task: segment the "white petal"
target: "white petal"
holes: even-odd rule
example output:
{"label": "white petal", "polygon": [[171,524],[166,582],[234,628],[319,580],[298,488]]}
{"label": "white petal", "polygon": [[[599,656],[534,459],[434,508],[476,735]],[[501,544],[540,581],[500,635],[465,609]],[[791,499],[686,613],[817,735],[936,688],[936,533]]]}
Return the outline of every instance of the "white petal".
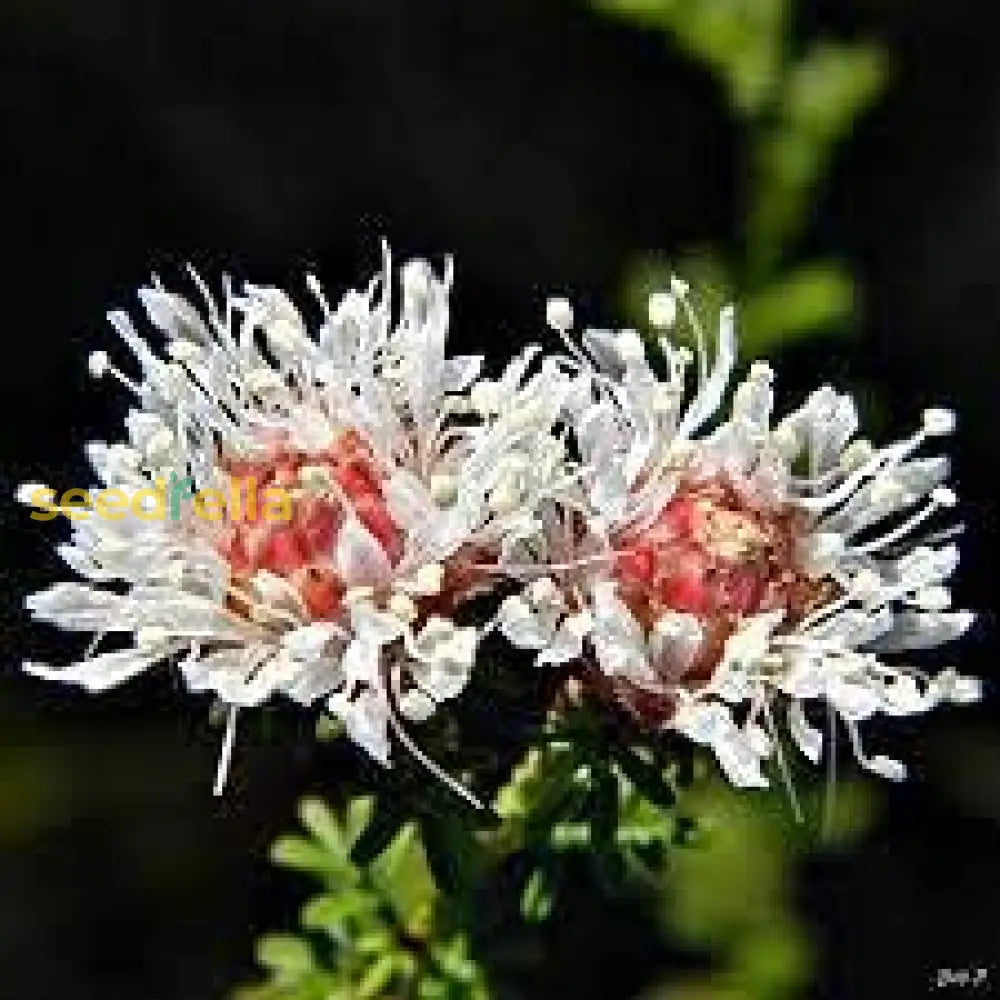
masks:
{"label": "white petal", "polygon": [[464,355],[445,360],[442,384],[443,391],[447,393],[456,393],[461,392],[468,388],[478,375],[482,367],[484,359],[483,355]]}
{"label": "white petal", "polygon": [[720,311],[717,355],[710,375],[686,411],[677,431],[677,438],[688,438],[693,434],[719,409],[734,365],[736,348],[735,313],[730,305]]}
{"label": "white petal", "polygon": [[524,599],[518,596],[510,596],[503,601],[499,610],[497,620],[500,631],[515,647],[526,649],[541,649],[547,645],[552,637],[552,632],[542,626],[541,619]]}
{"label": "white petal", "polygon": [[549,665],[558,666],[579,658],[582,654],[584,639],[593,623],[589,613],[583,612],[578,614],[567,616],[560,624],[549,645],[539,653],[535,663],[540,666]]}
{"label": "white petal", "polygon": [[89,692],[94,693],[102,692],[131,679],[147,669],[174,649],[175,645],[166,644],[152,648],[134,648],[101,654],[65,667],[56,667],[31,661],[24,663],[24,670],[30,675],[44,679],[79,685]]}
{"label": "white petal", "polygon": [[388,732],[389,708],[384,697],[372,690],[364,690],[351,700],[342,693],[331,696],[327,703],[328,711],[344,722],[348,736],[374,759],[386,766],[390,765],[390,745]]}
{"label": "white petal", "polygon": [[928,697],[936,702],[949,702],[955,704],[972,704],[982,699],[983,693],[982,683],[979,679],[958,674],[953,668],[947,668],[941,672],[930,681],[927,693]]}
{"label": "white petal", "polygon": [[908,715],[927,711],[934,704],[924,693],[913,678],[905,674],[895,674],[892,682],[888,683],[884,689],[885,705],[883,710],[888,714],[895,715]]}
{"label": "white petal", "polygon": [[415,474],[407,470],[397,470],[382,483],[382,489],[388,510],[394,523],[407,533],[423,534],[432,525],[439,512],[439,508],[428,489]]}
{"label": "white petal", "polygon": [[831,681],[828,687],[828,699],[842,717],[850,721],[858,721],[869,718],[884,708],[882,694],[867,683],[842,679]]}
{"label": "white petal", "polygon": [[897,782],[905,780],[907,775],[906,765],[899,761],[880,754],[869,758],[863,758],[858,761],[864,768],[880,777]]}
{"label": "white petal", "polygon": [[769,787],[769,783],[761,768],[761,759],[747,741],[737,734],[718,740],[711,746],[726,777],[737,788],[757,788],[761,789]]}
{"label": "white petal", "polygon": [[155,326],[170,337],[185,337],[202,344],[209,340],[208,330],[197,310],[182,296],[159,289],[146,287],[139,290],[138,294],[150,320]]}
{"label": "white petal", "polygon": [[821,731],[808,723],[801,702],[794,700],[789,703],[788,717],[789,730],[793,740],[798,748],[813,764],[817,764],[821,759],[823,746],[823,737]]}
{"label": "white petal", "polygon": [[320,658],[332,640],[344,636],[343,630],[331,623],[319,622],[300,627],[286,634],[282,639],[282,645],[291,658],[308,663]]}
{"label": "white petal", "polygon": [[347,647],[341,660],[341,668],[344,674],[347,686],[350,690],[357,682],[372,686],[376,686],[378,682],[378,672],[380,656],[379,646],[360,639],[355,639]]}
{"label": "white petal", "polygon": [[952,641],[961,636],[972,625],[975,615],[969,612],[929,612],[903,611],[897,615],[893,628],[871,646],[876,651],[893,652],[929,648]]}
{"label": "white petal", "polygon": [[387,582],[391,576],[392,568],[388,557],[377,541],[357,517],[352,516],[347,518],[338,535],[334,561],[339,576],[348,587],[378,586]]}

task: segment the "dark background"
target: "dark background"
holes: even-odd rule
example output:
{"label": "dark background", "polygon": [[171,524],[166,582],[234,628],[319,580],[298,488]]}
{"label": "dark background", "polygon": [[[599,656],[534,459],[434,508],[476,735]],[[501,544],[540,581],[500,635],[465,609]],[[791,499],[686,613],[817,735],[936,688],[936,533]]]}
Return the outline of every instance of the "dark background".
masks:
{"label": "dark background", "polygon": [[[0,369],[2,489],[34,478],[68,485],[83,479],[82,442],[115,433],[124,395],[86,377],[86,353],[102,342],[105,309],[134,303],[131,290],[154,269],[172,278],[183,261],[300,289],[305,267],[316,269],[332,291],[368,278],[384,234],[398,254],[454,252],[457,264],[456,345],[501,353],[537,333],[546,293],[566,289],[590,322],[614,318],[621,276],[633,251],[727,239],[739,210],[741,157],[738,136],[714,81],[657,38],[599,18],[569,3],[294,0],[285,4],[210,0],[6,0],[0,10]],[[22,620],[22,594],[58,577],[51,526],[34,525],[5,502],[2,538],[4,674],[0,692],[0,999],[210,1000],[250,972],[252,935],[292,919],[296,891],[264,862],[267,843],[290,823],[297,795],[334,781],[310,740],[241,746],[227,797],[209,796],[218,742],[200,705],[168,680],[145,680],[94,699],[17,675],[23,654],[59,659],[59,640]],[[933,399],[958,408],[957,477],[968,524],[961,597],[972,607],[993,609],[998,549],[996,506],[1000,293],[1000,76],[991,1],[871,0],[847,16],[832,2],[804,4],[797,30],[881,38],[894,56],[893,84],[844,149],[806,240],[851,262],[864,294],[856,335],[795,349],[781,384],[793,395],[843,370],[878,385],[902,427]],[[825,942],[817,997],[905,999],[928,994],[937,967],[990,966],[993,992],[1000,990],[1000,740],[995,701],[925,720],[910,734],[917,780],[890,791],[885,816],[857,851],[816,861],[802,878],[802,905]],[[989,616],[963,651],[964,670],[994,677],[995,630]]]}

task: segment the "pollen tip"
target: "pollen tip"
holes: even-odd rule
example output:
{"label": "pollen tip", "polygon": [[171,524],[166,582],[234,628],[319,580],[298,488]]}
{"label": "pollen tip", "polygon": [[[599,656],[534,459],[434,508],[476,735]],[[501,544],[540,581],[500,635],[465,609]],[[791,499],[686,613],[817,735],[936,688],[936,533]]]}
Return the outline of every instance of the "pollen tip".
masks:
{"label": "pollen tip", "polygon": [[100,350],[91,353],[88,359],[88,370],[92,377],[97,378],[101,378],[106,374],[110,367],[110,362],[109,357],[106,351]]}
{"label": "pollen tip", "polygon": [[925,410],[923,414],[923,425],[925,433],[932,436],[941,436],[950,434],[954,431],[956,424],[956,414],[951,410],[946,408],[934,407]]}
{"label": "pollen tip", "polygon": [[569,331],[573,325],[573,307],[569,299],[565,297],[550,297],[546,304],[546,321],[549,327],[558,332],[564,333]]}
{"label": "pollen tip", "polygon": [[940,486],[932,490],[931,497],[932,502],[939,506],[949,508],[954,507],[958,502],[957,494],[950,487]]}
{"label": "pollen tip", "polygon": [[669,329],[675,324],[677,312],[677,302],[674,294],[668,291],[659,291],[651,294],[648,300],[648,317],[651,325],[657,329]]}
{"label": "pollen tip", "polygon": [[34,494],[47,488],[44,484],[36,482],[20,483],[15,492],[15,497],[17,502],[25,506],[35,507],[36,505],[33,499]]}
{"label": "pollen tip", "polygon": [[689,291],[690,287],[687,281],[676,275],[671,275],[670,282],[670,289],[674,296],[679,299],[683,299]]}

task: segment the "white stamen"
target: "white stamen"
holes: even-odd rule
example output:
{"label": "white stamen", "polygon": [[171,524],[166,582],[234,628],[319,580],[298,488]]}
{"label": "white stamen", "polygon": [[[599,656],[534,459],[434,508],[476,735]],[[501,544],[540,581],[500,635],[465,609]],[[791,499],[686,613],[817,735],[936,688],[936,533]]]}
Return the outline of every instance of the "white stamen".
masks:
{"label": "white stamen", "polygon": [[216,798],[221,796],[228,778],[235,740],[237,706],[230,706],[227,715],[226,728],[217,769],[213,790],[213,794]]}
{"label": "white stamen", "polygon": [[565,334],[573,328],[573,306],[567,297],[551,297],[546,304],[546,322],[554,331]]}
{"label": "white stamen", "polygon": [[650,323],[655,329],[669,329],[673,327],[676,321],[677,313],[677,301],[672,293],[663,291],[651,294],[648,301],[648,315]]}
{"label": "white stamen", "polygon": [[956,425],[956,418],[954,412],[945,408],[936,407],[925,410],[923,414],[923,424],[925,433],[931,436],[943,436],[953,433]]}

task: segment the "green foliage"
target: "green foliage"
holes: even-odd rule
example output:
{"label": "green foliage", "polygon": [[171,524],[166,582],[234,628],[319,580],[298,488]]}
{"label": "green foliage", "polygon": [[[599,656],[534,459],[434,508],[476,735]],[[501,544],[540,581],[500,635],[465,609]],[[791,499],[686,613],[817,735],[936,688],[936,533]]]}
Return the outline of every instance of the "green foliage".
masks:
{"label": "green foliage", "polygon": [[678,818],[675,810],[681,782],[677,763],[658,739],[623,740],[621,729],[608,730],[603,710],[591,711],[584,705],[552,723],[543,735],[543,745],[530,749],[496,799],[496,809],[502,824],[492,839],[494,853],[521,853],[527,873],[521,892],[521,914],[527,921],[544,921],[552,911],[564,853],[575,852],[587,856],[610,880],[620,880],[662,865],[669,847],[678,840]]}
{"label": "green foliage", "polygon": [[[648,999],[698,996],[710,1000],[784,1000],[798,995],[808,981],[813,943],[795,919],[791,888],[796,864],[817,845],[822,789],[807,788],[801,800],[807,821],[797,824],[784,791],[743,793],[718,778],[715,764],[697,757],[692,768],[661,740],[622,741],[596,714],[578,708],[551,722],[494,799],[498,825],[472,830],[442,818],[436,827],[420,819],[391,824],[373,797],[356,799],[338,813],[317,799],[305,799],[299,812],[304,831],[279,838],[271,852],[276,864],[307,875],[316,888],[301,909],[297,932],[267,934],[258,941],[257,957],[265,982],[237,990],[233,1000],[427,1000],[484,1000],[495,995],[489,984],[503,975],[478,928],[477,908],[486,886],[503,886],[520,926],[506,925],[501,936],[520,941],[566,914],[558,908],[569,871],[579,876],[581,858],[591,868],[599,894],[648,900],[667,940],[711,957],[713,969],[708,977],[668,982]],[[871,811],[864,785],[842,784],[827,823],[827,848],[844,844],[866,827]],[[455,885],[447,887],[428,859],[432,854],[456,851]],[[358,852],[372,829],[367,852]]]}
{"label": "green foliage", "polygon": [[285,835],[272,847],[272,859],[279,865],[308,875],[320,888],[302,907],[299,919],[301,934],[267,934],[258,941],[256,957],[267,978],[265,983],[240,988],[233,1000],[371,1000],[382,997],[415,998],[419,1000],[475,1000],[488,996],[479,967],[470,959],[467,935],[441,921],[439,894],[415,823],[400,825],[382,851],[366,865],[359,865],[352,855],[364,831],[372,825],[375,810],[372,798],[355,799],[339,816],[319,799],[304,799],[299,814],[305,833]]}
{"label": "green foliage", "polygon": [[705,282],[739,304],[744,348],[752,354],[762,354],[807,335],[844,328],[852,314],[855,297],[852,278],[843,266],[834,261],[793,262],[794,252],[837,148],[885,87],[888,64],[883,50],[869,43],[850,44],[821,40],[801,48],[789,43],[790,0],[589,0],[595,9],[664,35],[691,58],[704,64],[724,85],[729,107],[744,134],[748,167],[742,228],[733,245],[684,254],[669,263],[650,256],[635,263],[626,285],[627,306],[635,322],[645,322],[646,292],[664,287],[672,270],[703,288]]}
{"label": "green foliage", "polygon": [[749,117],[764,112],[779,78],[787,16],[787,0],[593,0],[593,6],[603,12],[673,36],[684,50],[713,69],[725,83],[732,106],[741,114]]}
{"label": "green foliage", "polygon": [[801,995],[809,984],[813,945],[804,928],[795,921],[793,894],[795,869],[805,855],[816,848],[821,815],[825,814],[825,849],[835,849],[850,843],[867,829],[874,813],[868,786],[853,781],[840,784],[835,798],[826,803],[822,786],[810,785],[802,799],[806,822],[796,822],[781,789],[746,796],[716,778],[704,776],[687,793],[686,802],[699,821],[692,849],[676,853],[663,891],[665,924],[674,940],[710,954],[714,963],[710,975],[678,982],[675,978],[645,996],[644,1000],[677,1000],[697,997],[703,1000],[790,1000]]}
{"label": "green foliage", "polygon": [[601,714],[575,709],[549,723],[495,798],[495,822],[473,828],[454,812],[430,810],[404,822],[390,805],[391,796],[356,798],[340,813],[315,798],[302,801],[299,815],[305,831],[280,837],[271,850],[275,863],[308,876],[319,888],[302,906],[297,934],[269,934],[258,941],[257,958],[267,981],[238,990],[234,1000],[331,1000],[335,998],[487,998],[486,971],[472,955],[478,891],[490,884],[515,897],[515,908],[526,929],[544,923],[554,913],[567,854],[593,859],[608,885],[659,870],[681,827],[673,812],[679,771],[664,747],[651,742],[628,746],[608,730]]}

